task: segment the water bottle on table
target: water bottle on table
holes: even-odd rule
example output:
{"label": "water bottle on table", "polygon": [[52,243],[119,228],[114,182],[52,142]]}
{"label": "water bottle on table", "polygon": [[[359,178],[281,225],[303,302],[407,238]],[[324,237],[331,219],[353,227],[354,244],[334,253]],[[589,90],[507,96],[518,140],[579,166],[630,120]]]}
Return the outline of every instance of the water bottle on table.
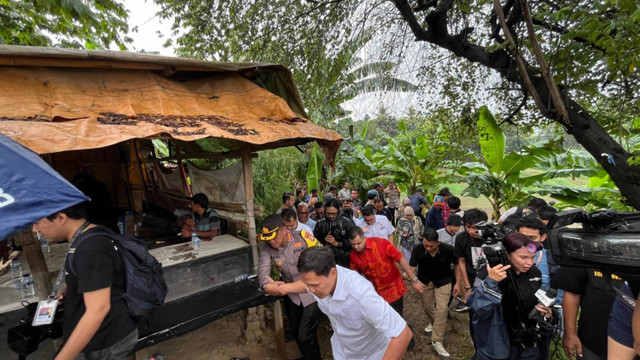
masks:
{"label": "water bottle on table", "polygon": [[22,277],[21,286],[22,284],[22,294],[23,298],[25,298],[30,297],[35,295],[35,290],[32,275],[28,274],[24,274]]}
{"label": "water bottle on table", "polygon": [[49,244],[39,231],[37,234],[38,239],[40,243],[43,254],[51,253],[50,252],[50,246]]}
{"label": "water bottle on table", "polygon": [[13,259],[10,265],[10,270],[11,280],[15,282],[14,286],[16,289],[20,289],[21,287],[22,271],[21,264],[19,260]]}
{"label": "water bottle on table", "polygon": [[191,235],[192,241],[193,253],[194,255],[198,255],[199,253],[199,245],[200,239],[196,233],[196,231],[194,230]]}
{"label": "water bottle on table", "polygon": [[237,283],[248,279],[252,279],[258,276],[255,274],[243,274],[235,277],[235,282]]}

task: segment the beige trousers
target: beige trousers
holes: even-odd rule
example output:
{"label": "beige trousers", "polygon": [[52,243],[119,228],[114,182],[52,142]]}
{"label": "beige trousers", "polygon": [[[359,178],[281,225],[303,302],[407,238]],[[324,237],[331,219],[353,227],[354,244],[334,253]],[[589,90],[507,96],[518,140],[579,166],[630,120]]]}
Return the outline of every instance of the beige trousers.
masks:
{"label": "beige trousers", "polygon": [[446,330],[448,313],[448,303],[451,292],[451,283],[436,288],[432,281],[425,288],[422,294],[422,302],[424,310],[433,327],[432,334],[432,342],[442,342]]}

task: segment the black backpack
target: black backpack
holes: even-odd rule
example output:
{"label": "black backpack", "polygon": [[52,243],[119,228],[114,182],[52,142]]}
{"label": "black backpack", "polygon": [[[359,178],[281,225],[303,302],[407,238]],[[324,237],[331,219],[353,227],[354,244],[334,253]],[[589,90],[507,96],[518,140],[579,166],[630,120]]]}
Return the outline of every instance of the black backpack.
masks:
{"label": "black backpack", "polygon": [[[147,317],[153,308],[164,303],[168,289],[163,274],[162,265],[149,253],[146,245],[143,240],[118,234],[105,227],[99,226],[83,233],[74,241],[70,248],[77,248],[82,240],[99,235],[110,237],[122,251],[125,271],[125,286],[124,299],[127,305],[129,314],[133,317]],[[73,264],[74,251],[69,251],[68,256],[70,269],[72,273],[76,274]]]}
{"label": "black backpack", "polygon": [[501,229],[504,234],[509,234],[515,232],[519,222],[523,217],[523,213],[524,207],[517,207],[516,212],[510,215],[503,221],[501,225]]}

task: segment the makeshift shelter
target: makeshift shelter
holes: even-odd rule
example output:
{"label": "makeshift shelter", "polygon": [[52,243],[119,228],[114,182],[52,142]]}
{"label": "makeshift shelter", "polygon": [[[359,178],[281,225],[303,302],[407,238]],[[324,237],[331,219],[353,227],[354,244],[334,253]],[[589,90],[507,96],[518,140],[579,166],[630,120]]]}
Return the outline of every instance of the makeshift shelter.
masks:
{"label": "makeshift shelter", "polygon": [[[234,262],[252,260],[247,266],[248,272],[254,272],[258,256],[255,229],[251,159],[257,151],[317,142],[331,164],[342,140],[340,136],[309,121],[290,72],[281,65],[262,63],[223,63],[122,52],[74,50],[0,45],[0,132],[41,155],[47,162],[68,179],[89,169],[92,175],[107,186],[115,204],[141,212],[146,203],[171,209],[185,203],[185,197],[191,193],[191,186],[206,192],[216,188],[216,176],[232,176],[232,182],[242,185],[231,193],[217,189],[217,193],[228,197],[215,199],[212,207],[223,213],[234,229],[243,229],[249,244],[245,255],[239,245],[228,251],[239,254]],[[213,174],[189,168],[192,184],[188,184],[183,159],[200,159],[242,158],[235,168]],[[147,342],[152,343],[188,331],[188,327],[168,321],[153,323],[146,330]],[[239,307],[220,304],[221,309],[200,314],[197,307],[205,300],[192,298],[188,304],[199,326]],[[155,158],[151,139],[164,140],[170,154],[162,159]],[[24,242],[25,252],[40,250],[30,239]],[[227,271],[218,286],[233,280],[234,271]],[[239,308],[260,304],[257,294]],[[36,291],[42,295],[48,291],[46,284],[36,283]],[[166,170],[161,161],[175,161],[177,168]],[[49,272],[36,263],[30,264],[33,272]],[[176,311],[176,305],[168,304],[167,313]],[[171,330],[153,338],[162,328]],[[42,254],[33,258],[44,262]],[[175,264],[175,256],[165,255]]]}

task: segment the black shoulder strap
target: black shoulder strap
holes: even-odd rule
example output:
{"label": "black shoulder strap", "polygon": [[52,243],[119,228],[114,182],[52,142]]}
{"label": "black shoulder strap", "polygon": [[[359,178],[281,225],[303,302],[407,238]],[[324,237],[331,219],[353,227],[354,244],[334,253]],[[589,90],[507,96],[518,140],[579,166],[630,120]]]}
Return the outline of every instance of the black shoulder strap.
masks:
{"label": "black shoulder strap", "polygon": [[524,209],[523,207],[518,206],[516,211],[515,214],[516,215],[519,217],[521,217]]}
{"label": "black shoulder strap", "polygon": [[79,234],[77,238],[73,241],[69,247],[68,254],[69,267],[72,274],[76,274],[73,261],[75,253],[75,251],[80,244],[80,243],[89,238],[100,235],[108,236],[109,238],[113,239],[114,232],[108,228],[98,225]]}

